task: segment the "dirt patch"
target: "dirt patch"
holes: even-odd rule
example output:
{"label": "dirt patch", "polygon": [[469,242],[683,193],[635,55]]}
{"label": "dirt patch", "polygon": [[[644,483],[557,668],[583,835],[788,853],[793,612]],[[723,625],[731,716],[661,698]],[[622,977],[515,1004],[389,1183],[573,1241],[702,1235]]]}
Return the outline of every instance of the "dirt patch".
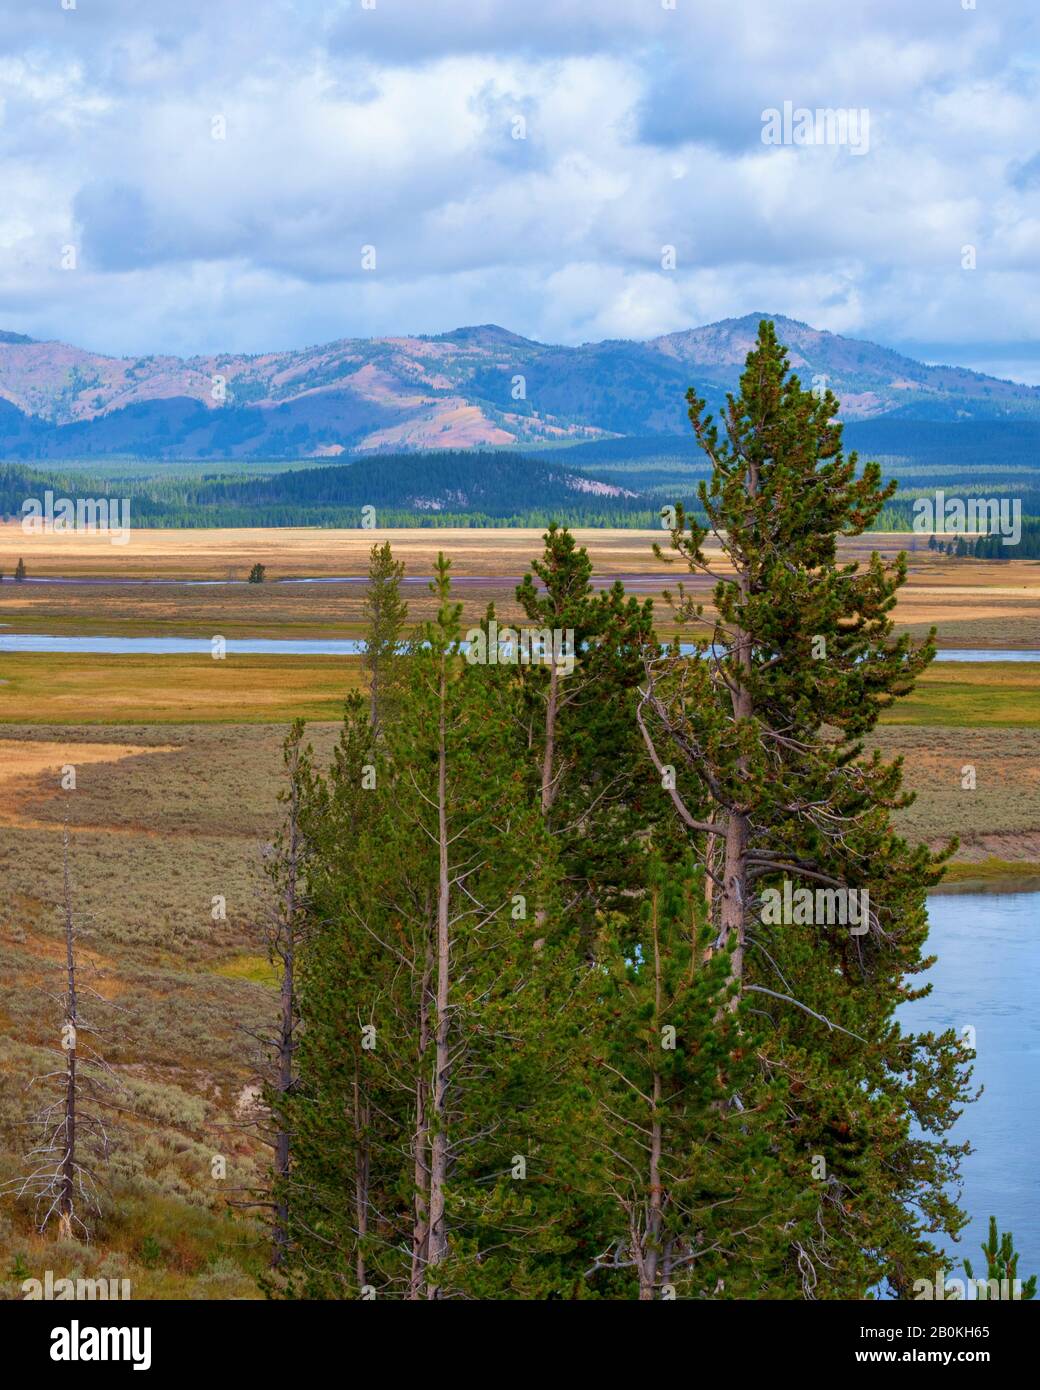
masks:
{"label": "dirt patch", "polygon": [[[1040,862],[1040,830],[1027,832],[983,833],[961,836],[961,842],[954,857],[956,863],[979,863],[991,859],[1017,863]],[[931,848],[936,850],[942,847],[943,841],[931,841]]]}
{"label": "dirt patch", "polygon": [[236,1100],[235,1113],[239,1119],[247,1119],[263,1111],[262,1094],[262,1086],[256,1082],[244,1086]]}
{"label": "dirt patch", "polygon": [[[178,745],[137,745],[105,743],[0,740],[0,825],[24,829],[58,831],[62,826],[54,822],[38,820],[23,813],[18,804],[30,795],[37,799],[41,795],[40,778],[51,773],[55,796],[61,791],[59,776],[62,768],[71,765],[77,769],[90,764],[117,762],[125,758],[146,754],[178,751]],[[88,827],[92,830],[106,830],[110,827]]]}

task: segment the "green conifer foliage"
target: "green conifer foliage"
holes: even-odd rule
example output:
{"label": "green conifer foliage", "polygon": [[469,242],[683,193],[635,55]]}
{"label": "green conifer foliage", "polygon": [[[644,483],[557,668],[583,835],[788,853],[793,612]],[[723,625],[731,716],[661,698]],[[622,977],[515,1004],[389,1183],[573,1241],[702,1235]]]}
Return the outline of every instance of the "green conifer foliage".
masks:
{"label": "green conifer foliage", "polygon": [[371,548],[367,590],[363,606],[366,622],[364,664],[370,676],[370,718],[374,733],[377,737],[383,712],[389,712],[398,687],[401,655],[400,647],[407,615],[407,605],[401,597],[400,585],[405,569],[403,562],[394,561],[390,544],[389,541]]}
{"label": "green conifer foliage", "polygon": [[594,1138],[604,1154],[603,1188],[613,1208],[610,1235],[591,1268],[589,1280],[602,1296],[615,1298],[748,1297],[762,1289],[767,1270],[758,1257],[769,1236],[774,1203],[781,1201],[768,1149],[768,1109],[747,1107],[741,1099],[752,1091],[756,1052],[762,1030],[750,1009],[737,1014],[724,1006],[731,962],[726,952],[713,953],[703,888],[703,870],[689,860],[671,866],[650,853],[645,874],[647,889],[636,923],[607,922],[597,949],[608,979],[601,998],[599,1124]]}
{"label": "green conifer foliage", "polygon": [[[1035,1274],[1022,1281],[1018,1281],[1018,1255],[1014,1248],[1013,1236],[1010,1232],[999,1233],[996,1218],[990,1215],[987,1240],[980,1247],[986,1261],[987,1270],[984,1282],[978,1281],[976,1285],[977,1298],[985,1300],[1017,1300],[1028,1301],[1034,1299],[1036,1294],[1037,1278]],[[969,1280],[977,1280],[970,1260],[964,1259],[964,1268]]]}
{"label": "green conifer foliage", "polygon": [[537,806],[527,797],[528,766],[496,732],[504,695],[487,668],[468,664],[460,654],[459,606],[450,595],[449,563],[441,557],[436,570],[437,617],[418,629],[409,648],[396,715],[387,718],[375,753],[358,704],[348,711],[339,756],[315,800],[310,832],[318,846],[308,894],[317,929],[304,961],[300,1003],[306,1022],[299,1053],[300,1087],[292,1111],[299,1138],[293,1179],[297,1287],[318,1296],[383,1296],[407,1298],[545,1296],[561,1287],[561,1259],[571,1239],[556,1217],[581,1163],[580,1120],[588,1088],[574,1059],[583,1042],[579,1009],[590,978],[574,933],[560,926],[552,889],[551,853]]}
{"label": "green conifer foliage", "polygon": [[[881,1278],[897,1293],[938,1256],[927,1235],[958,1230],[964,1218],[945,1193],[963,1150],[944,1137],[966,1094],[968,1062],[953,1033],[906,1035],[894,1020],[896,1006],[914,995],[909,981],[927,966],[925,892],[940,878],[942,858],[903,843],[891,826],[891,812],[906,804],[899,765],[863,755],[861,738],[934,655],[933,638],[914,652],[907,638],[892,640],[890,614],[906,574],[905,557],[887,567],[875,553],[863,567],[837,562],[836,539],[861,534],[889,496],[876,465],[843,455],[834,395],[803,390],[769,322],[763,322],[736,397],[730,397],[720,428],[691,390],[688,398],[695,435],[712,464],[712,478],[700,491],[708,526],[688,525],[680,507],[671,545],[692,572],[712,578],[714,614],[691,660],[672,653],[649,666],[640,715],[655,761],[676,766],[678,822],[697,845],[710,873],[718,940],[732,951],[732,1004],[752,993],[775,1031],[761,1058],[760,1086],[784,1102],[773,1152],[791,1187],[788,1219],[776,1228],[787,1247],[783,1282],[806,1297],[854,1297]],[[814,908],[808,920],[768,910],[786,890],[810,889]],[[679,588],[678,616],[705,624],[695,597]],[[717,809],[710,825],[692,812],[706,792]],[[817,909],[817,889],[832,894]]]}
{"label": "green conifer foliage", "polygon": [[523,742],[530,748],[545,825],[554,835],[561,873],[563,900],[589,939],[595,934],[597,913],[630,910],[637,903],[645,857],[637,849],[667,809],[635,723],[636,700],[646,650],[654,644],[652,602],[627,596],[620,581],[597,595],[591,585],[592,564],[584,547],[577,547],[571,532],[552,523],[543,538],[544,550],[515,592],[527,618],[536,628],[573,635],[575,669],[565,676],[558,666],[533,665],[516,667],[524,692]]}

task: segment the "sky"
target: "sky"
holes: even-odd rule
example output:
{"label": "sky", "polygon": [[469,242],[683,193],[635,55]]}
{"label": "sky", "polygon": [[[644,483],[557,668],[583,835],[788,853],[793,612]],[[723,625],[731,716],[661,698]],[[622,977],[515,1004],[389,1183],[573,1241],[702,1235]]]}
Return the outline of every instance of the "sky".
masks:
{"label": "sky", "polygon": [[[442,332],[463,324],[498,323],[530,338],[561,343],[656,335],[754,311],[784,313],[819,327],[1024,381],[1040,382],[1040,13],[1035,0],[338,0],[0,0],[0,327],[115,354],[263,352],[347,337]],[[851,112],[848,140],[799,141],[769,124],[784,108]]]}

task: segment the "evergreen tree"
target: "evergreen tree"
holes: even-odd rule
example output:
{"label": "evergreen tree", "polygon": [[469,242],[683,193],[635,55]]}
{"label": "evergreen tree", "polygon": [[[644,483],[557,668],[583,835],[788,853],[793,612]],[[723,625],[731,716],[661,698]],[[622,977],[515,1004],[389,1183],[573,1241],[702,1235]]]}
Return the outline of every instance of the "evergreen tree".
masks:
{"label": "evergreen tree", "polygon": [[[649,664],[639,716],[658,771],[677,770],[671,799],[711,881],[718,946],[731,951],[731,1009],[751,993],[775,1032],[760,1059],[759,1096],[781,1097],[783,1121],[774,1129],[772,1157],[790,1187],[784,1220],[775,1229],[787,1252],[771,1290],[813,1297],[858,1297],[881,1278],[897,1293],[938,1255],[927,1234],[960,1229],[964,1217],[945,1194],[963,1150],[943,1137],[966,1094],[967,1063],[953,1033],[905,1035],[893,1017],[898,1004],[917,995],[904,980],[927,968],[925,894],[941,875],[942,856],[911,848],[893,832],[889,814],[910,801],[900,788],[901,765],[863,756],[861,739],[934,655],[934,637],[915,652],[906,637],[892,641],[890,612],[906,575],[905,556],[887,567],[875,553],[864,568],[837,561],[837,537],[858,535],[872,523],[895,485],[882,488],[878,465],[843,456],[835,396],[803,391],[769,322],[762,322],[736,397],[729,396],[720,431],[692,390],[688,396],[693,429],[713,468],[710,483],[699,488],[707,526],[689,525],[680,507],[671,543],[693,573],[714,578],[714,617],[692,660],[673,652]],[[849,915],[836,926],[833,911],[776,919],[775,900],[802,888],[826,890],[829,907],[847,905]],[[677,616],[703,623],[703,610],[679,587]],[[706,795],[717,808],[712,818],[699,813]]]}
{"label": "evergreen tree", "polygon": [[575,669],[567,675],[559,663],[522,665],[516,668],[524,693],[522,739],[533,755],[540,803],[546,827],[554,835],[563,882],[563,903],[589,940],[595,935],[598,912],[631,911],[637,902],[644,857],[634,851],[666,811],[665,803],[651,780],[652,771],[636,728],[635,709],[645,650],[654,642],[652,603],[627,596],[620,581],[598,596],[591,585],[592,564],[584,547],[578,548],[570,532],[552,522],[543,538],[545,548],[515,593],[526,616],[542,633],[570,634]]}
{"label": "evergreen tree", "polygon": [[[298,1126],[297,1148],[303,1147],[303,1181],[284,1183],[283,1204],[291,1198],[299,1210],[291,1235],[296,1248],[295,1276],[312,1295],[337,1297],[369,1286],[368,1266],[374,1236],[369,1224],[372,1213],[387,1206],[374,1192],[382,1170],[372,1154],[396,1139],[381,1132],[379,1118],[393,1112],[373,1094],[377,1083],[363,1074],[362,1055],[376,1025],[357,1008],[354,1027],[343,1032],[344,1009],[373,996],[388,964],[352,919],[372,882],[366,871],[378,865],[387,847],[377,839],[381,820],[379,797],[387,778],[378,776],[377,744],[381,719],[394,708],[401,631],[407,610],[398,593],[404,566],[394,562],[389,543],[372,547],[366,599],[365,661],[372,675],[368,708],[356,693],[347,699],[343,727],[328,780],[308,778],[300,818],[314,855],[307,867],[316,905],[307,924],[313,939],[298,966],[308,1015],[301,1101],[284,1105],[285,1126]],[[350,1128],[346,1147],[339,1127],[344,1121]],[[341,1243],[330,1246],[326,1233],[334,1230]],[[348,1166],[344,1170],[332,1160],[338,1154]],[[344,884],[357,890],[344,900]]]}
{"label": "evergreen tree", "polygon": [[370,553],[369,580],[363,607],[367,622],[366,627],[364,664],[370,675],[370,719],[374,737],[378,736],[382,716],[392,703],[400,669],[400,647],[408,607],[400,596],[400,584],[404,574],[404,564],[393,559],[389,541],[373,546]]}
{"label": "evergreen tree", "polygon": [[[1013,1238],[1010,1232],[999,1234],[996,1218],[990,1215],[988,1238],[980,1247],[986,1261],[987,1271],[985,1281],[977,1280],[977,1298],[982,1299],[1022,1300],[1027,1301],[1034,1299],[1036,1294],[1037,1278],[1035,1274],[1030,1276],[1016,1288],[1019,1255],[1014,1250]],[[970,1260],[964,1259],[964,1268],[970,1282],[976,1279]]]}
{"label": "evergreen tree", "polygon": [[[909,689],[934,650],[892,639],[890,615],[906,564],[839,565],[836,538],[865,530],[889,496],[874,465],[843,457],[834,397],[803,392],[767,324],[719,432],[691,392],[691,420],[714,471],[701,496],[708,527],[691,526],[679,507],[671,544],[691,570],[715,579],[711,621],[680,588],[676,617],[701,631],[694,660],[655,647],[651,611],[617,586],[594,595],[588,556],[555,524],[517,598],[550,652],[572,630],[574,667],[512,659],[516,635],[500,628],[491,663],[493,608],[466,654],[446,559],[437,559],[435,619],[419,628],[398,662],[403,607],[388,546],[372,550],[373,695],[351,697],[330,774],[310,785],[301,818],[308,844],[306,944],[300,962],[298,1079],[284,1105],[294,1147],[287,1288],[316,1297],[859,1297],[879,1282],[898,1295],[941,1259],[928,1236],[963,1224],[946,1192],[964,1148],[944,1138],[967,1086],[968,1059],[953,1034],[904,1035],[893,1016],[927,961],[924,898],[943,861],[895,836],[890,812],[907,804],[899,766],[862,752],[880,710]],[[844,907],[837,917],[772,908],[809,889]]]}
{"label": "evergreen tree", "polygon": [[315,1298],[357,1297],[364,1288],[385,1289],[379,1260],[393,1245],[405,1232],[392,1221],[391,1193],[400,1176],[393,1119],[399,1098],[378,1092],[378,1075],[362,1077],[362,1053],[374,1027],[372,1009],[395,962],[378,950],[372,937],[358,926],[355,914],[379,882],[383,790],[372,763],[371,732],[364,700],[356,691],[347,700],[343,726],[329,773],[308,783],[300,814],[302,831],[308,846],[304,948],[297,955],[296,1000],[301,1026],[297,1040],[295,1085],[279,1099],[280,1124],[293,1135],[293,1167],[282,1194],[288,1216],[287,1292]]}
{"label": "evergreen tree", "polygon": [[753,1059],[761,1031],[749,1009],[737,1017],[723,1006],[730,966],[726,952],[712,955],[703,888],[703,871],[689,861],[669,866],[654,854],[646,871],[647,891],[634,929],[622,919],[606,924],[597,952],[608,973],[598,1036],[602,1083],[598,1096],[601,1129],[589,1137],[604,1152],[604,1187],[615,1208],[612,1234],[590,1270],[590,1281],[607,1297],[745,1297],[760,1288],[759,1254],[776,1199],[762,1112],[743,1107],[738,1098],[751,1090]]}
{"label": "evergreen tree", "polygon": [[300,1085],[290,1111],[297,1136],[293,1184],[295,1287],[314,1296],[355,1296],[367,1286],[378,1295],[410,1298],[539,1296],[558,1288],[560,1252],[569,1238],[555,1217],[570,1173],[577,1180],[582,1087],[573,1055],[582,1038],[576,1007],[593,978],[569,933],[558,925],[551,884],[551,849],[527,792],[526,768],[496,731],[503,693],[483,668],[461,659],[460,606],[450,598],[449,563],[440,557],[436,572],[437,617],[416,632],[403,667],[401,697],[373,754],[357,701],[349,710],[338,757],[307,818],[315,854],[307,886],[316,928],[305,953],[300,1005],[305,1024],[299,1053]]}

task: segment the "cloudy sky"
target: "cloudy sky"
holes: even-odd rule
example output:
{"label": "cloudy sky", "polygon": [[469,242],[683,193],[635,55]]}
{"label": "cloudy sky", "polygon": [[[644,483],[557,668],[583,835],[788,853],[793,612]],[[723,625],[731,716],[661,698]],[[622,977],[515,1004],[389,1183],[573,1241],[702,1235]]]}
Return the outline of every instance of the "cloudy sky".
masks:
{"label": "cloudy sky", "polygon": [[[649,336],[755,310],[777,312],[923,355],[1040,383],[1040,51],[1036,0],[898,0],[337,0],[0,0],[0,327],[116,353],[262,351],[357,335],[439,331],[489,321],[549,342]],[[869,112],[869,146],[763,143],[763,112],[785,104]],[[671,246],[675,269],[662,269],[662,248]],[[363,247],[374,248],[375,269],[365,269]]]}

